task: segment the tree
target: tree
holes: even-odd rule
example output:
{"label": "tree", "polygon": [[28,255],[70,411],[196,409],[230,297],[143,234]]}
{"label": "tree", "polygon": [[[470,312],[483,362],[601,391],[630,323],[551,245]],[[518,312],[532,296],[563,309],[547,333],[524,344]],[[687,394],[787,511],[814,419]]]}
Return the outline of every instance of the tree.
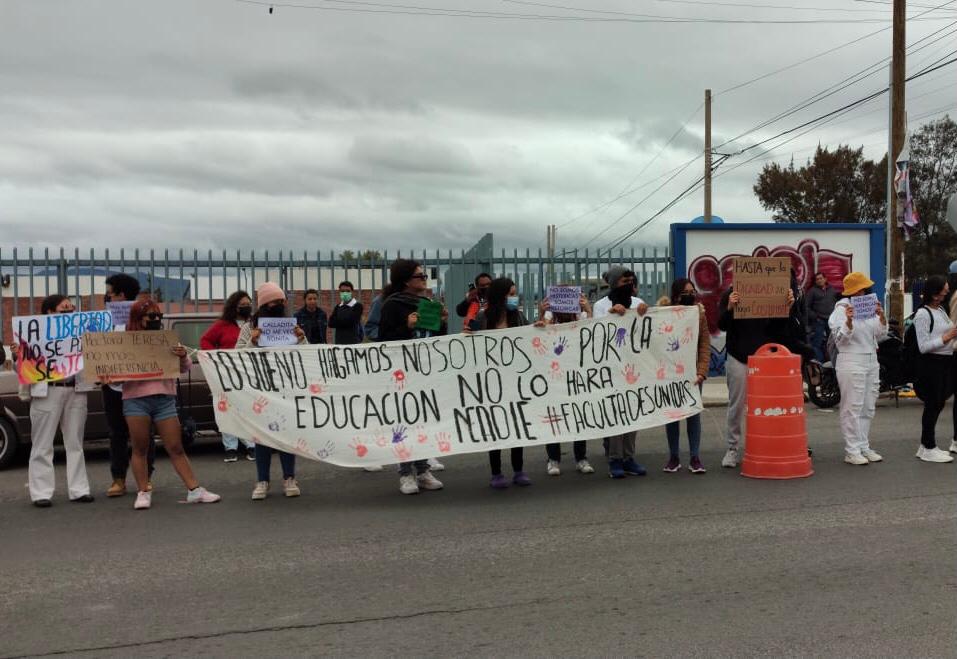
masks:
{"label": "tree", "polygon": [[[358,254],[358,260],[364,262],[381,260],[383,255],[377,250],[366,250]],[[351,250],[345,250],[340,255],[340,260],[347,261],[357,261],[356,253]]]}
{"label": "tree", "polygon": [[934,274],[946,274],[951,261],[957,259],[957,234],[946,221],[946,206],[948,197],[957,190],[957,123],[948,116],[924,125],[911,136],[911,157],[910,180],[914,202],[920,221],[917,231],[905,244],[905,274],[908,280],[925,277]]}
{"label": "tree", "polygon": [[753,189],[765,210],[772,210],[774,221],[783,223],[806,222],[831,223],[849,222],[854,223],[883,221],[886,210],[886,157],[880,164],[863,158],[863,150],[842,145],[832,152],[825,147],[818,146],[813,158],[797,170],[793,161],[785,168],[776,163],[765,165]]}

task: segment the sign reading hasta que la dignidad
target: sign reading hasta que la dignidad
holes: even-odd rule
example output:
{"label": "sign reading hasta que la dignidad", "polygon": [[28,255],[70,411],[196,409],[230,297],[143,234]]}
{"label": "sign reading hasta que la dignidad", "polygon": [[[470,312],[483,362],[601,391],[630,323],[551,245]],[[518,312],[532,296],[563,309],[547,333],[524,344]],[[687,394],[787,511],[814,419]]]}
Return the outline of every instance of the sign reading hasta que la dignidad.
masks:
{"label": "sign reading hasta que la dignidad", "polygon": [[219,430],[309,458],[344,466],[365,466],[408,461],[438,456],[592,439],[660,425],[699,413],[703,404],[696,383],[698,307],[653,307],[643,316],[636,313],[539,327],[529,326],[485,332],[352,346],[303,345],[283,348],[202,351],[198,357],[212,393]]}
{"label": "sign reading hasta que la dignidad", "polygon": [[91,332],[109,332],[114,326],[112,316],[109,311],[92,311],[64,314],[51,314],[14,317],[12,323],[14,339],[20,349],[17,364],[19,384],[30,385],[63,380],[76,375],[83,370],[82,335]]}
{"label": "sign reading hasta que la dignidad", "polygon": [[790,275],[791,263],[789,257],[737,257],[733,263],[733,290],[740,295],[740,301],[734,311],[734,317],[738,319],[759,318],[774,318],[789,317],[790,307],[786,301],[790,287]]}

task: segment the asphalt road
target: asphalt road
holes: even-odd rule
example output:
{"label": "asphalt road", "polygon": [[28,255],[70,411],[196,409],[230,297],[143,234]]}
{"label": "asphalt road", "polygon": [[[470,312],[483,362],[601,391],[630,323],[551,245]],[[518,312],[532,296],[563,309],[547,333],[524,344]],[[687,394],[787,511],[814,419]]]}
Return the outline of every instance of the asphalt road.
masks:
{"label": "asphalt road", "polygon": [[[393,472],[372,474],[300,461],[301,498],[251,502],[254,468],[248,461],[225,465],[215,444],[192,451],[200,479],[225,498],[214,506],[177,505],[184,493],[164,457],[159,464],[152,511],[133,512],[132,497],[107,500],[108,464],[104,450],[92,451],[87,464],[98,500],[89,506],[66,502],[62,477],[53,509],[39,510],[28,505],[25,465],[0,474],[0,657],[47,655],[131,657],[206,656],[555,656],[954,656],[957,645],[957,498],[957,464],[929,465],[915,459],[921,407],[910,402],[897,409],[881,403],[871,439],[886,461],[866,468],[844,465],[836,414],[808,409],[816,473],[809,479],[779,482],[749,480],[718,466],[723,447],[719,432],[724,409],[705,411],[705,476],[661,473],[666,447],[663,431],[641,433],[638,457],[652,469],[647,477],[612,482],[602,467],[593,477],[575,474],[567,455],[562,477],[544,475],[544,455],[526,453],[535,482],[531,488],[491,491],[484,455],[448,459],[444,491],[401,496]],[[950,408],[938,427],[949,445]],[[598,467],[601,445],[592,441],[589,453]]]}

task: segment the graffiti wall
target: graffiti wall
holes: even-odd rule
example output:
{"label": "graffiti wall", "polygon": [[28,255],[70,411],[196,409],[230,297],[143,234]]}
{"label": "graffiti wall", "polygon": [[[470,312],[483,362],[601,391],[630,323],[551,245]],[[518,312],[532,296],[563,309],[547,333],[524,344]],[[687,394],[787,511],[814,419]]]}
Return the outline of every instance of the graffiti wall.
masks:
{"label": "graffiti wall", "polygon": [[885,279],[884,262],[884,226],[865,224],[793,224],[750,223],[746,224],[675,224],[671,226],[671,245],[675,260],[675,273],[684,272],[695,286],[705,307],[712,339],[711,374],[722,374],[724,369],[724,337],[717,327],[719,302],[722,295],[731,285],[733,259],[740,256],[786,256],[790,258],[799,282],[805,291],[812,287],[815,272],[823,272],[831,285],[840,290],[844,276],[851,271],[861,271],[875,281],[875,291],[882,300]]}

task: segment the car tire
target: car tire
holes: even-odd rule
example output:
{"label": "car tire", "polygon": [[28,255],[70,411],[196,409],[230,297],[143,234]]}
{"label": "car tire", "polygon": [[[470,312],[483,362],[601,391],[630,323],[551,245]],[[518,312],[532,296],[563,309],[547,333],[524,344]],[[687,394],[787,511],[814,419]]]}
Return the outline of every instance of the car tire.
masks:
{"label": "car tire", "polygon": [[6,418],[0,418],[0,469],[4,469],[10,466],[15,459],[18,452],[19,444],[19,440],[14,426]]}
{"label": "car tire", "polygon": [[181,439],[183,448],[186,449],[192,446],[195,440],[195,436],[197,427],[195,420],[190,417],[181,420]]}

